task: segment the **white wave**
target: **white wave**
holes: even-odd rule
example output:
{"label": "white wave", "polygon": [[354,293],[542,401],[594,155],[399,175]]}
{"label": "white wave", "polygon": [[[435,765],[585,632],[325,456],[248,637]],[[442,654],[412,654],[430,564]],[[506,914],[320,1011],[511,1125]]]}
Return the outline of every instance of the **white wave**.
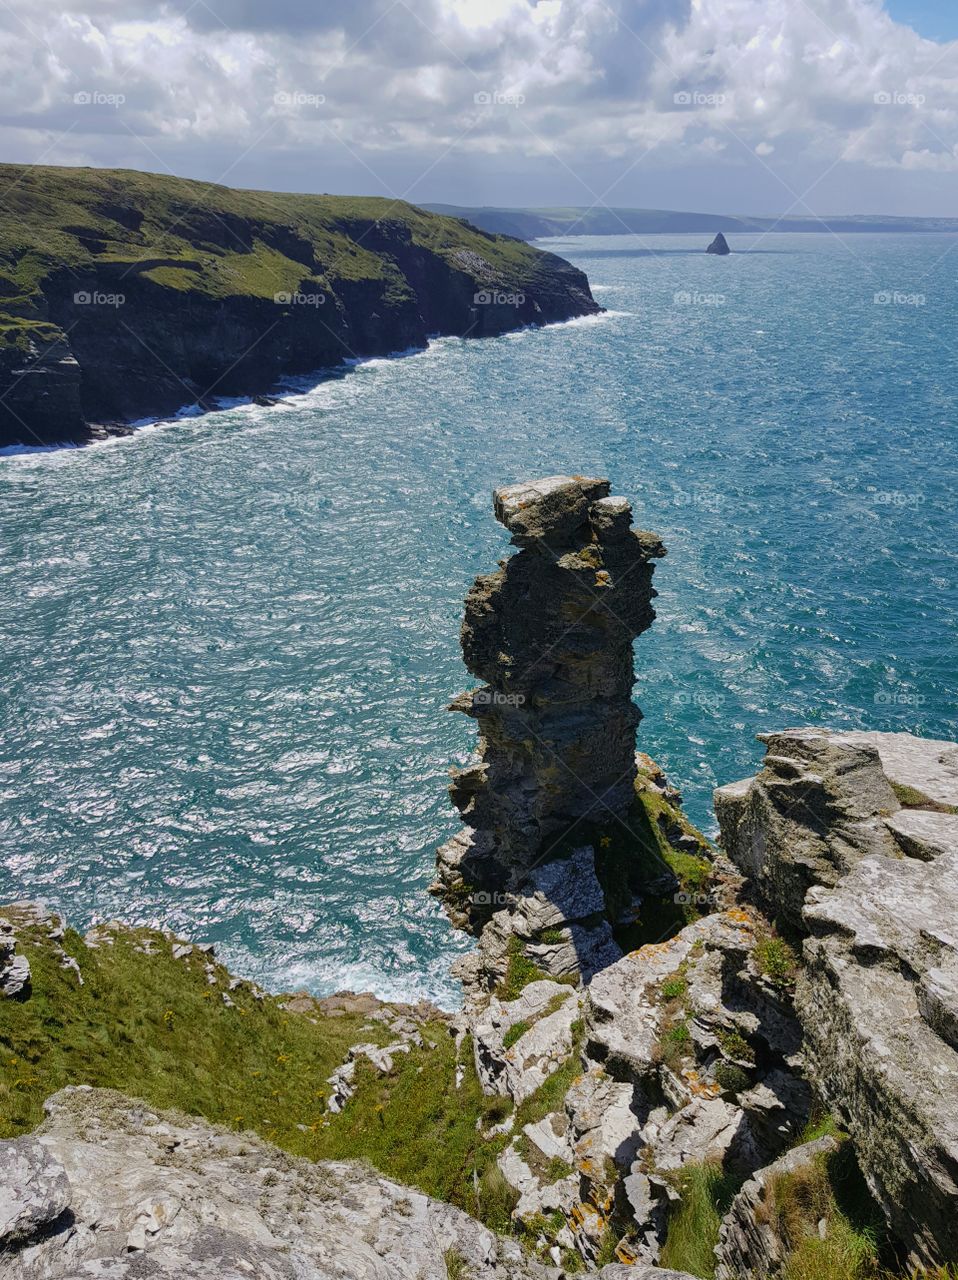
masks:
{"label": "white wave", "polygon": [[424,999],[449,1012],[457,1012],[462,1006],[462,986],[447,973],[453,957],[448,956],[420,968],[412,969],[401,975],[385,972],[372,961],[360,961],[333,966],[326,962],[296,962],[285,967],[271,968],[269,974],[269,987],[277,991],[305,990],[319,997],[343,991],[370,992],[383,1001],[413,1003]]}
{"label": "white wave", "polygon": [[609,308],[597,314],[580,316],[548,326],[547,329],[555,328],[584,327],[589,327],[616,319],[632,316],[636,313]]}

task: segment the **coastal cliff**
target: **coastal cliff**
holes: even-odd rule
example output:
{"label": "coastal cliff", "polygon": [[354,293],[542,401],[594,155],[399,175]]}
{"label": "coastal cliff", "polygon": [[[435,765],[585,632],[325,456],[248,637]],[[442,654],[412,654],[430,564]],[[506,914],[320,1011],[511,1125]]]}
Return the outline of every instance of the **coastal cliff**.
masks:
{"label": "coastal cliff", "polygon": [[341,365],[346,360],[423,347],[430,335],[489,336],[527,325],[555,322],[599,311],[584,274],[560,258],[503,235],[495,235],[399,201],[250,191],[131,171],[58,168],[7,164],[0,167],[7,194],[0,215],[0,445],[82,442],[132,419],[170,415],[186,405],[212,406],[216,397],[268,393],[281,378]]}
{"label": "coastal cliff", "polygon": [[53,912],[24,903],[0,910],[0,1183],[0,1278],[171,1277],[187,1263],[206,1280],[226,1280],[242,1255],[279,1280],[413,1275],[430,1279],[599,1275],[605,1280],[953,1280],[958,1259],[958,897],[958,744],[890,734],[798,728],[768,734],[761,772],[714,794],[721,841],[715,848],[684,818],[680,794],[635,743],[632,639],[652,625],[652,562],[664,553],[656,535],[631,529],[630,507],[602,478],[558,475],[497,490],[493,508],[518,549],[468,594],[462,640],[467,665],[485,684],[452,703],[479,723],[479,762],[454,776],[451,793],[466,825],[438,854],[437,892],[454,923],[478,937],[460,968],[466,998],[459,1013],[384,1004],[370,995],[271,995],[229,973],[206,945],[109,921],[79,937]]}

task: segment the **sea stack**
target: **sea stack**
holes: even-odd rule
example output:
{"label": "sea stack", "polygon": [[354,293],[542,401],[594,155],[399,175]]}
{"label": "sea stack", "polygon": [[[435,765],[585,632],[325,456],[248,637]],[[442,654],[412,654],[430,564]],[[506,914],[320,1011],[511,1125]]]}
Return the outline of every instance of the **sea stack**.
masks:
{"label": "sea stack", "polygon": [[[528,958],[546,973],[589,976],[621,955],[612,937],[603,870],[636,796],[635,731],[642,715],[633,702],[633,640],[653,623],[653,560],[666,552],[656,535],[632,530],[632,511],[626,498],[611,496],[608,480],[575,476],[556,476],[497,489],[494,510],[519,550],[494,573],[477,578],[467,597],[461,636],[465,665],[484,685],[458,697],[450,708],[473,717],[479,724],[479,761],[454,773],[450,793],[467,827],[439,849],[436,892],[456,924],[483,935],[480,949],[494,968],[504,949],[522,944]],[[620,866],[616,879],[620,889],[628,870]]]}
{"label": "sea stack", "polygon": [[709,254],[724,256],[729,255],[731,251],[723,233],[719,232],[705,251]]}

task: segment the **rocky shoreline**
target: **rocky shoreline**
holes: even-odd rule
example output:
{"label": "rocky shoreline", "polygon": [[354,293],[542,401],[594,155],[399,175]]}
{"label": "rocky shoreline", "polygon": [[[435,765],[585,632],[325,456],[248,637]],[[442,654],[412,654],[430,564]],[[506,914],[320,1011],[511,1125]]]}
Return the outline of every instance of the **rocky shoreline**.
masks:
{"label": "rocky shoreline", "polygon": [[[456,1017],[354,995],[270,997],[230,977],[207,950],[174,938],[101,925],[78,947],[55,917],[24,905],[0,915],[0,1043],[4,1013],[40,999],[17,938],[44,938],[47,983],[97,982],[96,955],[163,965],[167,992],[188,972],[225,1028],[264,1009],[273,1037],[304,1029],[321,1045],[341,1026],[343,1051],[324,1075],[315,1120],[272,1121],[243,1133],[242,1116],[218,1125],[105,1090],[73,1087],[55,1094],[36,1133],[0,1143],[0,1277],[53,1280],[91,1276],[144,1280],[183,1273],[225,1280],[244,1256],[258,1274],[289,1280],[601,1275],[605,1280],[950,1277],[958,1246],[958,744],[898,734],[791,729],[766,735],[762,771],[715,792],[721,846],[713,849],[682,816],[680,795],[635,745],[632,638],[652,625],[652,562],[665,552],[655,535],[632,529],[630,506],[598,478],[558,476],[496,491],[494,510],[518,549],[468,594],[462,640],[467,666],[485,683],[452,703],[479,725],[479,762],[454,775],[451,790],[465,829],[439,850],[435,890],[455,924],[477,936],[477,949],[460,964],[465,1003]],[[458,1208],[401,1182],[427,1183],[450,1149]],[[388,1176],[342,1161],[342,1152],[368,1159]],[[422,1140],[421,1157],[408,1164],[401,1145]]]}

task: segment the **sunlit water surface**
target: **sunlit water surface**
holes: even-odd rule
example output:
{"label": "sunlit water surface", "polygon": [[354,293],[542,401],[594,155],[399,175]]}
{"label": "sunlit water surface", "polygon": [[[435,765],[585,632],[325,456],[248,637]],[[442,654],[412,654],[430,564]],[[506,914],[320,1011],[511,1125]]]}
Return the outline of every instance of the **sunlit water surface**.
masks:
{"label": "sunlit water surface", "polygon": [[670,548],[657,573],[659,621],[636,645],[642,743],[683,789],[690,814],[711,830],[710,789],[755,769],[760,730],[806,723],[955,735],[958,675],[956,566],[958,239],[944,237],[777,235],[725,260],[704,256],[700,237],[587,238],[548,243],[587,271],[607,315],[477,343],[441,339],[420,355],[365,364],[268,410],[248,406],[147,429],[101,447],[0,457],[0,637],[0,834],[4,897],[38,895],[64,907],[75,924],[113,916],[162,924],[211,941],[235,968],[275,988],[356,989],[457,1001],[448,965],[467,946],[427,895],[435,846],[458,825],[445,794],[448,764],[469,758],[471,723],[443,709],[468,681],[457,650],[461,602],[473,575],[494,566],[507,541],[490,512],[493,485],[560,471],[606,474]]}

